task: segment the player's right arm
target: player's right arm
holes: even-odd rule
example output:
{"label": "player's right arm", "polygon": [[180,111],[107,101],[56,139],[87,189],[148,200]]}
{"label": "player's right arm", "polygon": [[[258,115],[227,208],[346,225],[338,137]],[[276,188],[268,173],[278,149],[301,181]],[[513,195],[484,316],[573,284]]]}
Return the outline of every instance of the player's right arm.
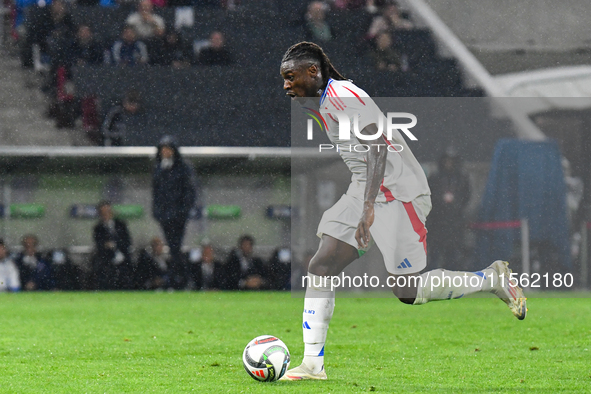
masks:
{"label": "player's right arm", "polygon": [[[355,236],[360,248],[364,248],[368,246],[370,241],[370,228],[374,220],[374,204],[379,192],[380,186],[384,177],[386,165],[387,149],[372,144],[367,154],[367,178],[364,197],[364,204],[361,218],[357,228]],[[360,133],[368,135],[375,135],[378,130],[377,125],[372,123],[364,128]]]}

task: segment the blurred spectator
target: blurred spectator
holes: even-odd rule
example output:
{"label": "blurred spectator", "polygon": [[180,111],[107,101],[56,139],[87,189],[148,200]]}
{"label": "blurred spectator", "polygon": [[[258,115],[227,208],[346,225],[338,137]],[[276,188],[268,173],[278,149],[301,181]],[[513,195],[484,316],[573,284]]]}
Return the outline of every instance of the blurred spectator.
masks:
{"label": "blurred spectator", "polygon": [[184,237],[186,223],[196,198],[196,190],[194,176],[192,167],[182,159],[175,140],[170,136],[164,136],[160,141],[157,147],[156,165],[153,175],[153,216],[159,222],[170,250],[171,262],[171,268],[173,272],[173,284],[175,288],[182,287],[181,281],[187,279],[186,263],[181,253],[182,242]]}
{"label": "blurred spectator", "polygon": [[82,6],[87,7],[96,6],[100,4],[100,0],[76,0],[76,6]]}
{"label": "blurred spectator", "polygon": [[561,161],[565,180],[566,190],[567,215],[573,232],[579,231],[581,224],[581,220],[584,220],[584,215],[579,215],[580,210],[584,196],[584,182],[580,176],[574,176],[570,162],[565,158],[563,157]]}
{"label": "blurred spectator", "polygon": [[199,0],[166,0],[166,3],[168,7],[177,9],[186,7],[199,6]]}
{"label": "blurred spectator", "polygon": [[462,259],[462,255],[464,244],[464,211],[470,199],[470,185],[468,176],[463,171],[459,157],[453,149],[448,149],[440,159],[437,173],[429,177],[429,184],[431,191],[432,208],[428,222],[429,240],[428,244],[429,258],[434,267],[453,267],[460,269],[457,265]]}
{"label": "blurred spectator", "polygon": [[225,288],[229,290],[258,290],[266,288],[268,285],[266,278],[265,266],[262,260],[258,257],[254,257],[253,253],[254,239],[249,235],[245,235],[239,238],[238,244],[238,248],[233,249],[230,253],[225,267],[227,274]]}
{"label": "blurred spectator", "polygon": [[224,266],[221,262],[215,259],[215,251],[213,245],[207,243],[202,246],[200,258],[195,261],[189,255],[189,262],[191,279],[196,290],[207,290],[222,289],[226,278]]}
{"label": "blurred spectator", "polygon": [[24,290],[32,291],[33,290],[50,290],[54,288],[53,283],[51,269],[50,265],[43,257],[41,253],[37,251],[38,240],[35,235],[29,234],[22,237],[22,245],[23,249],[16,257],[14,261],[19,271],[20,279]]}
{"label": "blurred spectator", "polygon": [[305,16],[305,25],[306,35],[308,40],[323,43],[333,39],[331,29],[326,20],[326,14],[327,8],[326,4],[320,1],[312,1],[308,6],[307,12]]}
{"label": "blurred spectator", "polygon": [[288,248],[279,248],[274,251],[269,261],[268,273],[269,281],[269,288],[275,290],[287,290],[291,289],[291,250]]}
{"label": "blurred spectator", "polygon": [[379,12],[385,5],[393,1],[391,0],[367,0],[365,4],[365,10],[370,14],[375,14]]}
{"label": "blurred spectator", "polygon": [[118,6],[120,2],[116,1],[118,0],[99,0],[99,5],[103,7],[116,7]]}
{"label": "blurred spectator", "polygon": [[371,23],[368,33],[368,38],[373,39],[384,32],[391,33],[398,29],[412,29],[413,25],[409,20],[402,17],[397,2],[392,1],[382,7],[381,15],[374,17]]}
{"label": "blurred spectator", "polygon": [[137,4],[137,11],[128,16],[126,20],[126,24],[132,27],[135,31],[140,40],[146,40],[161,36],[165,33],[165,23],[162,17],[153,13],[153,4],[151,0],[140,0]]}
{"label": "blurred spectator", "polygon": [[392,71],[394,72],[399,70],[401,64],[399,55],[392,46],[392,40],[389,33],[384,32],[378,35],[376,39],[376,47],[370,53],[372,59],[377,70]]}
{"label": "blurred spectator", "polygon": [[94,271],[96,279],[96,286],[101,290],[112,290],[127,289],[131,288],[131,238],[126,224],[121,220],[114,217],[111,203],[107,201],[103,201],[98,204],[99,221],[94,228],[93,236],[95,245]]}
{"label": "blurred spectator", "polygon": [[[115,8],[120,6],[122,10],[129,10],[133,8],[137,7],[137,0],[99,0],[99,5],[103,7],[111,7]],[[91,0],[86,0],[89,1],[93,1]]]}
{"label": "blurred spectator", "polygon": [[41,53],[45,53],[49,55],[52,69],[53,70],[60,66],[64,66],[68,65],[70,61],[69,56],[69,51],[75,36],[76,28],[72,16],[67,8],[67,4],[61,0],[57,0],[52,3],[50,7],[50,16],[46,21],[46,26],[48,35],[45,38],[46,47],[47,51],[44,50],[42,43],[40,43],[41,47]]}
{"label": "blurred spectator", "polygon": [[48,71],[42,90],[51,98],[47,114],[56,119],[56,127],[61,128],[74,128],[75,109],[73,92],[74,88],[73,84],[70,80],[69,56],[75,33],[75,27],[72,16],[67,9],[66,3],[62,0],[56,0],[48,7],[41,8],[38,13],[31,13],[36,16],[30,23],[29,39],[35,48],[32,58],[36,71]]}
{"label": "blurred spectator", "polygon": [[144,290],[164,289],[168,287],[169,281],[169,260],[164,251],[164,243],[160,237],[153,237],[150,243],[150,247],[141,250],[139,254],[136,266],[136,288]]}
{"label": "blurred spectator", "polygon": [[[241,3],[241,0],[219,0],[219,3],[221,7],[227,10],[232,11],[236,10]],[[256,0],[259,1],[261,0]]]}
{"label": "blurred spectator", "polygon": [[127,123],[129,122],[130,118],[137,114],[141,107],[141,97],[138,91],[132,89],[127,91],[120,104],[117,104],[110,108],[105,117],[101,127],[100,141],[103,146],[119,146],[123,145],[127,130]]}
{"label": "blurred spectator", "polygon": [[222,32],[218,31],[213,31],[210,36],[209,44],[202,48],[198,53],[198,64],[210,66],[215,65],[231,65],[234,61],[232,55],[225,45],[225,38]]}
{"label": "blurred spectator", "polygon": [[0,292],[9,291],[15,292],[20,290],[21,284],[18,269],[13,261],[8,255],[6,247],[3,239],[0,239]]}
{"label": "blurred spectator", "polygon": [[9,1],[5,0],[2,4],[6,7],[7,6],[12,6],[13,13],[11,17],[12,18],[13,28],[12,33],[19,36],[24,33],[27,33],[23,27],[23,23],[26,16],[29,18],[31,14],[25,15],[25,12],[28,8],[30,12],[32,7],[36,6],[38,0],[19,0]]}
{"label": "blurred spectator", "polygon": [[[34,62],[36,70],[40,71],[44,64],[52,63],[57,64],[62,63],[61,59],[51,59],[51,56],[55,57],[60,55],[65,52],[75,34],[75,25],[72,16],[68,10],[66,2],[62,0],[54,0],[49,7],[39,7],[37,12],[30,12],[33,17],[29,24],[29,30],[27,33],[27,40],[24,46],[22,57],[22,62],[24,67],[32,67]],[[34,56],[32,48],[34,44],[38,45],[39,52]]]}
{"label": "blurred spectator", "polygon": [[136,33],[133,27],[129,26],[125,26],[121,34],[121,38],[114,43],[111,50],[112,60],[114,64],[124,66],[133,66],[137,64],[144,64],[148,62],[148,51],[145,43],[137,39]]}
{"label": "blurred spectator", "polygon": [[48,95],[50,99],[49,106],[47,112],[47,116],[55,119],[55,126],[58,128],[74,128],[78,108],[75,96],[75,87],[71,77],[71,71],[66,63],[52,63],[51,71],[48,75],[47,83],[42,88]]}
{"label": "blurred spectator", "polygon": [[339,9],[346,9],[348,10],[359,9],[367,6],[367,3],[370,1],[364,0],[331,0],[332,3],[334,8]]}
{"label": "blurred spectator", "polygon": [[187,44],[176,31],[172,30],[167,32],[163,38],[154,43],[150,58],[151,64],[160,65],[171,66],[175,68],[182,68],[190,65],[190,49]]}
{"label": "blurred spectator", "polygon": [[81,269],[72,262],[66,250],[60,249],[54,249],[46,254],[45,260],[50,264],[54,288],[58,290],[79,290],[83,288],[83,273]]}
{"label": "blurred spectator", "polygon": [[85,25],[79,25],[78,28],[75,41],[74,41],[70,50],[70,58],[71,64],[80,66],[85,65],[95,65],[102,64],[103,62],[104,53],[102,45],[93,37],[93,33],[89,26]]}
{"label": "blurred spectator", "polygon": [[75,89],[71,80],[72,66],[96,65],[104,63],[104,48],[98,41],[94,39],[92,31],[88,25],[79,25],[77,31],[76,36],[67,51],[67,61],[63,68],[59,68],[57,76],[57,96],[54,111],[57,123],[57,127],[74,127],[75,119],[82,115],[83,126],[91,139],[96,140],[99,124],[96,97],[92,95],[80,97],[75,96]]}

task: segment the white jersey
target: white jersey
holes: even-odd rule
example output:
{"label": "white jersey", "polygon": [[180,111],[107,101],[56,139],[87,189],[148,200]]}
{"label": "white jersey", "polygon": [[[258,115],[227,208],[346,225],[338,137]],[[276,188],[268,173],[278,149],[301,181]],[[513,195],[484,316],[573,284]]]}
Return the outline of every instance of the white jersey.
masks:
{"label": "white jersey", "polygon": [[343,140],[339,138],[339,128],[338,115],[345,114],[349,119],[352,128],[354,123],[354,118],[359,114],[359,132],[372,123],[376,124],[382,116],[384,126],[387,120],[380,109],[367,93],[349,81],[329,79],[327,86],[320,100],[320,111],[326,123],[326,132],[333,145],[339,146],[339,153],[352,174],[351,182],[347,194],[364,201],[365,188],[367,175],[366,153],[357,152],[351,146],[362,144],[384,144],[380,149],[387,149],[385,144],[389,144],[393,151],[388,151],[384,178],[376,202],[399,200],[403,202],[410,202],[420,195],[430,195],[430,191],[425,173],[398,130],[393,130],[391,141],[386,140],[386,127],[383,128],[383,137],[373,141],[359,141],[351,129],[350,140]]}

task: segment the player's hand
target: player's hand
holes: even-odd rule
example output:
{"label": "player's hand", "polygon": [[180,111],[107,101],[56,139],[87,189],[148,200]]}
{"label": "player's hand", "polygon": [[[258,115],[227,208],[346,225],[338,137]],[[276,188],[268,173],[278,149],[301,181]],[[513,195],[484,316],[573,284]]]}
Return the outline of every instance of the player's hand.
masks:
{"label": "player's hand", "polygon": [[371,237],[370,232],[370,228],[374,221],[374,204],[365,203],[364,206],[363,213],[357,228],[355,235],[356,240],[358,243],[360,249],[365,248],[369,246],[370,241]]}

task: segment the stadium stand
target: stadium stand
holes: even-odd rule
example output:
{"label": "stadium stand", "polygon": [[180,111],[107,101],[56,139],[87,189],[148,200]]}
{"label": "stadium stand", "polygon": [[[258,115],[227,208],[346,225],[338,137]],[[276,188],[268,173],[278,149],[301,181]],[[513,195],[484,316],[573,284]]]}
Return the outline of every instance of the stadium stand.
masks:
{"label": "stadium stand", "polygon": [[[281,90],[282,81],[278,74],[280,60],[287,47],[305,38],[303,23],[307,3],[300,0],[242,1],[238,9],[229,12],[211,0],[193,6],[195,21],[193,27],[184,27],[179,30],[181,37],[190,44],[206,41],[213,31],[222,31],[235,61],[233,66],[194,66],[181,68],[147,65],[125,68],[108,65],[70,67],[67,77],[73,83],[76,98],[89,113],[96,113],[100,120],[116,100],[132,89],[138,90],[142,98],[142,112],[128,120],[124,146],[154,146],[163,134],[173,134],[184,146],[210,146],[285,147],[295,145],[290,130],[290,103]],[[442,56],[433,36],[435,32],[416,24],[416,28],[391,31],[396,52],[405,60],[404,71],[376,71],[367,54],[371,44],[366,33],[374,15],[363,9],[351,10],[332,10],[326,14],[334,39],[321,45],[338,69],[375,98],[388,97],[407,99],[401,107],[414,108],[424,127],[419,135],[422,144],[412,147],[422,163],[433,163],[449,145],[463,152],[466,162],[484,163],[492,156],[494,144],[501,138],[513,136],[509,121],[491,117],[491,107],[483,100],[470,100],[484,96],[482,89],[467,87],[456,59]],[[135,8],[128,6],[115,8],[69,4],[74,24],[88,24],[107,51],[118,37],[128,16]],[[42,9],[32,4],[25,9],[24,29],[29,33],[22,50],[22,65],[29,67],[33,65],[34,45],[39,43],[35,32]],[[163,17],[169,30],[175,25],[175,8],[156,8],[156,13]],[[463,106],[440,98],[464,98]]]}
{"label": "stadium stand", "polygon": [[[244,7],[236,13],[213,7],[194,7],[195,23],[191,28],[183,27],[179,33],[189,43],[206,39],[213,30],[220,30],[225,34],[228,46],[236,60],[235,66],[211,67],[195,66],[185,69],[151,66],[128,69],[109,66],[73,67],[72,76],[78,99],[96,98],[101,118],[116,98],[129,89],[138,89],[142,95],[144,111],[129,124],[125,145],[153,145],[164,132],[175,135],[183,145],[244,146],[289,146],[289,103],[283,96],[278,70],[280,59],[287,47],[303,39],[304,31],[302,24],[305,7],[291,7],[289,2],[245,2]],[[398,30],[393,33],[395,50],[408,60],[408,72],[376,72],[366,54],[371,43],[364,37],[373,16],[364,10],[331,10],[327,17],[335,38],[323,45],[328,55],[343,73],[353,79],[371,95],[377,97],[482,97],[480,89],[465,89],[460,71],[454,59],[443,58],[437,54],[435,42],[427,29]],[[130,8],[84,7],[72,7],[72,16],[75,22],[88,24],[106,49],[119,35]],[[175,8],[159,8],[156,12],[164,18],[168,28],[174,27]],[[28,7],[25,24],[29,31],[34,31],[36,17],[41,7]],[[299,14],[291,11],[299,8],[303,11]]]}

